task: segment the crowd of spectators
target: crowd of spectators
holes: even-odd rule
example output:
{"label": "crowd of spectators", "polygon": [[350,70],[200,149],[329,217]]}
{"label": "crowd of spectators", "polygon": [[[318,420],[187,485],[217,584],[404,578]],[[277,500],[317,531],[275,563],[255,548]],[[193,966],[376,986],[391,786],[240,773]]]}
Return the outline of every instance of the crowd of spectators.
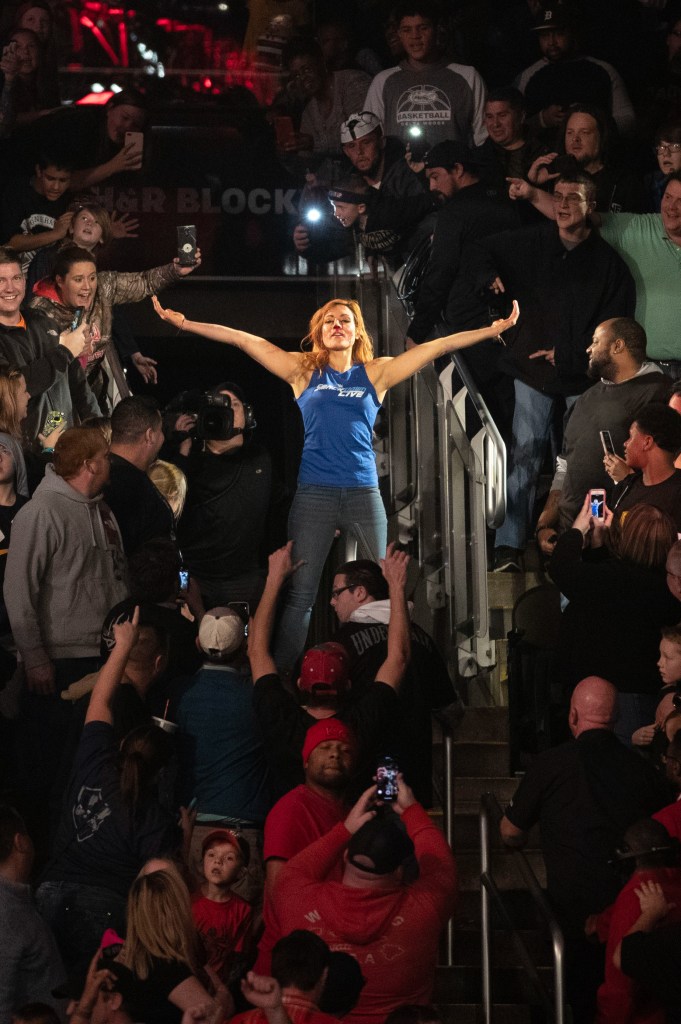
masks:
{"label": "crowd of spectators", "polygon": [[[324,1024],[343,1015],[360,1024],[429,1020],[440,932],[456,908],[457,876],[453,854],[431,818],[431,711],[462,714],[442,653],[410,616],[407,594],[408,555],[388,543],[371,435],[386,391],[459,349],[502,431],[509,452],[508,511],[493,545],[496,571],[521,570],[527,545],[535,543],[564,599],[555,676],[573,739],[543,752],[530,767],[501,823],[503,842],[519,847],[539,821],[550,897],[566,937],[568,992],[575,1024],[678,1020],[680,862],[681,666],[681,425],[678,270],[681,241],[681,92],[677,83],[681,13],[673,0],[621,0],[626,24],[612,27],[603,3],[488,3],[494,26],[478,33],[429,0],[399,0],[371,39],[355,38],[348,16],[314,20],[304,2],[253,4],[245,43],[281,86],[266,113],[279,164],[299,185],[299,215],[289,246],[313,268],[355,249],[395,267],[417,246],[430,245],[401,355],[377,360],[357,302],[335,298],[314,313],[301,355],[238,328],[202,323],[162,307],[155,295],[201,268],[201,251],[139,272],[120,267],[119,240],[137,236],[134,217],[110,213],[91,190],[103,183],[133,189],[143,161],[137,140],[155,114],[145,93],[126,86],[100,108],[60,105],[54,4],[39,0],[16,7],[0,56],[0,313],[0,770],[0,1024],[82,1018],[95,1024],[224,1024]],[[241,351],[291,386],[306,429],[300,475],[285,537],[276,538],[282,503],[270,454],[256,435],[256,410],[238,381],[206,379],[200,391],[162,409],[150,395],[164,364],[142,353],[121,306],[151,297],[163,322]],[[326,642],[304,652],[308,620],[338,528],[356,534],[362,556],[337,567],[328,595],[339,628]],[[541,472],[558,457],[544,508],[535,507]],[[392,793],[379,795],[377,780],[397,765]],[[635,869],[624,888],[609,858]]]}

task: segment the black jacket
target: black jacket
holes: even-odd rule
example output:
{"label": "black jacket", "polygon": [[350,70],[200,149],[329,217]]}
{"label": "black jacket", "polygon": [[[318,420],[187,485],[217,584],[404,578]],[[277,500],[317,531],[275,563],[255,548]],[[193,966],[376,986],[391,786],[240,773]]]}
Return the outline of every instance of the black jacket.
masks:
{"label": "black jacket", "polygon": [[[468,248],[481,238],[519,227],[518,204],[490,197],[487,187],[481,182],[461,189],[438,211],[430,257],[420,288],[414,317],[407,333],[418,345],[427,339],[437,322],[443,318],[452,332],[466,327],[472,299],[472,287],[467,275]],[[473,298],[473,307],[479,312],[479,303]]]}
{"label": "black jacket", "polygon": [[[636,294],[634,280],[622,258],[593,229],[586,239],[569,251],[562,243],[555,223],[548,222],[485,238],[478,249],[484,256],[477,282],[485,289],[498,274],[504,284],[507,298],[519,300],[521,315],[519,322],[506,336],[509,347],[499,364],[502,369],[536,389],[551,394],[574,395],[584,392],[590,383],[586,375],[588,360],[586,353],[597,325],[608,318],[634,316]],[[536,350],[554,348],[555,367],[543,358],[528,359]]]}
{"label": "black jacket", "polygon": [[0,369],[5,371],[11,368],[20,370],[25,379],[26,386],[31,396],[27,417],[23,425],[24,436],[29,443],[35,442],[50,409],[64,412],[69,427],[87,417],[100,415],[99,407],[85,378],[81,365],[58,340],[58,332],[52,322],[33,310],[27,310],[22,313],[26,326],[8,327],[0,324]]}
{"label": "black jacket", "polygon": [[559,537],[549,565],[549,574],[569,602],[562,615],[557,658],[564,686],[569,691],[586,676],[595,675],[607,679],[622,692],[656,694],[661,687],[657,663],[661,626],[676,624],[681,618],[681,604],[668,591],[664,568],[648,568],[614,557],[604,548],[582,553],[582,535],[580,530],[571,529]]}
{"label": "black jacket", "polygon": [[178,540],[185,564],[192,574],[202,581],[218,581],[236,578],[261,566],[263,559],[262,550],[271,503],[271,461],[269,453],[257,442],[251,442],[220,455],[208,451],[192,453],[187,459],[173,456],[173,460],[186,473],[188,484],[187,500],[178,527]]}

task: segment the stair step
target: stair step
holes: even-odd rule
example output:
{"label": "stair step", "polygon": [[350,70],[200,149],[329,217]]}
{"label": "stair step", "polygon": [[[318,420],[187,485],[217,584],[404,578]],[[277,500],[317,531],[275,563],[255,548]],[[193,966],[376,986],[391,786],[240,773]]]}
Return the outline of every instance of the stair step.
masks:
{"label": "stair step", "polygon": [[[434,992],[434,1001],[439,1004],[451,1004],[475,1002],[481,999],[482,983],[482,970],[479,964],[448,967],[438,967]],[[541,1002],[529,979],[524,967],[494,967],[492,989],[494,999],[509,1003],[516,1002],[534,1004]],[[553,973],[553,968],[538,966],[537,971],[545,987],[550,989]]]}
{"label": "stair step", "polygon": [[[453,831],[453,847],[455,851],[465,851],[480,850],[480,825],[479,820],[480,800],[471,800],[455,803]],[[538,848],[540,844],[540,831],[538,825],[530,830],[527,846],[529,848]],[[502,849],[503,845],[499,831],[496,827],[492,826],[490,830],[490,840],[492,848]],[[437,820],[437,815],[432,816]]]}
{"label": "stair step", "polygon": [[467,707],[462,719],[455,728],[455,740],[459,742],[467,740],[472,741],[482,741],[487,740],[509,742],[509,713],[507,707]]}
{"label": "stair step", "polygon": [[[481,966],[481,931],[469,928],[456,928],[454,933],[453,958],[455,965]],[[494,967],[518,967],[521,962],[512,937],[509,932],[503,929],[494,929],[492,937],[492,950],[491,961]],[[535,929],[522,929],[518,931],[536,965],[549,966],[553,962],[549,937]]]}
{"label": "stair step", "polygon": [[[454,781],[454,794],[455,806],[460,802],[475,800],[479,802],[481,795],[486,792],[494,793],[502,807],[505,807],[514,795],[518,786],[519,780],[504,774],[498,776],[470,775],[457,775]],[[458,764],[455,770],[458,772]]]}
{"label": "stair step", "polygon": [[457,777],[470,776],[481,777],[479,776],[502,777],[510,775],[510,753],[508,743],[497,741],[481,741],[467,740],[461,741],[455,739],[453,748],[454,771]]}
{"label": "stair step", "polygon": [[546,578],[543,573],[535,572],[521,573],[487,573],[488,589],[488,600],[490,609],[505,609],[512,610],[516,602],[527,590],[546,582]]}
{"label": "stair step", "polygon": [[[438,1003],[437,1005],[443,1024],[484,1024],[485,1018],[482,1003],[459,1003],[452,1005]],[[535,1019],[532,1014],[531,1008],[526,1005],[493,1003],[493,1017],[495,1024],[530,1024]]]}
{"label": "stair step", "polygon": [[[491,858],[492,875],[498,888],[502,890],[521,888],[523,884],[522,877],[511,852],[504,850],[493,850]],[[478,851],[457,851],[456,858],[460,891],[480,890],[480,857]],[[524,850],[526,857],[538,880],[540,885],[545,886],[545,868],[542,855],[540,850]]]}
{"label": "stair step", "polygon": [[[522,930],[538,929],[539,919],[535,904],[526,889],[506,889],[503,894],[505,907],[511,919],[516,927]],[[469,890],[459,892],[454,920],[455,929],[464,932],[479,931],[481,918],[481,900],[480,891]],[[492,903],[491,926],[496,929],[501,928],[501,922],[497,920],[497,914]]]}

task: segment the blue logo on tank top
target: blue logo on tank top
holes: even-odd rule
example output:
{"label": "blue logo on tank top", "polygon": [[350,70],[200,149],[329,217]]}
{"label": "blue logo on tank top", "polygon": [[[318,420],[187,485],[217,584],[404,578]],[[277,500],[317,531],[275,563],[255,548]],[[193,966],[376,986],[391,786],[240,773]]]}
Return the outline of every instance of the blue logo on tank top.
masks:
{"label": "blue logo on tank top", "polygon": [[361,399],[365,394],[367,389],[363,387],[344,388],[338,385],[330,384],[320,384],[315,387],[314,391],[336,391],[339,398],[357,398]]}

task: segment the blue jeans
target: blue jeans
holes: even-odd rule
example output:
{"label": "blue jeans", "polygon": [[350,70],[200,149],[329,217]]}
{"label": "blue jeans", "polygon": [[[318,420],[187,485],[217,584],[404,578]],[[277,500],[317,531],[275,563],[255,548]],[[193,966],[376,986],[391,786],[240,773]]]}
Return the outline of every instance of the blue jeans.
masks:
{"label": "blue jeans", "polygon": [[274,658],[279,672],[289,671],[304,648],[312,607],[315,601],[322,572],[337,529],[354,536],[359,544],[358,556],[377,560],[384,556],[387,540],[387,522],[385,510],[378,488],[370,487],[344,488],[306,484],[298,486],[289,515],[288,524],[288,536],[293,542],[293,557],[295,561],[302,559],[304,563],[292,577],[285,598],[274,647]]}
{"label": "blue jeans", "polygon": [[[507,487],[507,504],[505,520],[496,533],[495,547],[504,546],[519,550],[525,549],[530,525],[533,517],[537,482],[543,462],[546,446],[551,434],[555,396],[544,394],[516,379],[514,383],[515,393],[515,402],[513,418],[513,438]],[[578,396],[569,396],[565,401],[569,409]]]}
{"label": "blue jeans", "polygon": [[126,898],[109,891],[97,887],[68,882],[44,881],[35,893],[39,913],[52,929],[68,975],[86,974],[91,959],[98,948],[103,934],[108,928],[112,928],[122,937],[125,933]]}

